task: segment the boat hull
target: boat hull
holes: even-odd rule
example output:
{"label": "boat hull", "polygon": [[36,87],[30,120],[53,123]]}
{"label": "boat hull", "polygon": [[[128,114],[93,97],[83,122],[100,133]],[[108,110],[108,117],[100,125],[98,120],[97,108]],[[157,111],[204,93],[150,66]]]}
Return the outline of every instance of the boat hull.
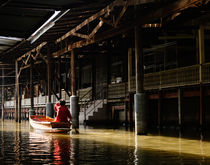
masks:
{"label": "boat hull", "polygon": [[31,115],[30,118],[30,124],[35,130],[39,130],[45,132],[58,132],[63,133],[71,131],[71,123],[69,122],[55,122],[53,118],[47,117],[43,115]]}

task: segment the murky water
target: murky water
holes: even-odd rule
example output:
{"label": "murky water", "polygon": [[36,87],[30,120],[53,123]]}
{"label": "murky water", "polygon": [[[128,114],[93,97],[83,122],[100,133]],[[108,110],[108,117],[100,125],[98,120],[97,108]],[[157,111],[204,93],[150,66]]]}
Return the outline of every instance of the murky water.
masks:
{"label": "murky water", "polygon": [[75,165],[79,164],[92,165],[92,164],[109,165],[113,164],[117,165],[130,164],[150,165],[166,164],[173,165],[178,164],[182,165],[189,164],[210,164],[210,141],[196,140],[181,138],[181,136],[175,137],[151,135],[143,136],[135,136],[134,132],[124,131],[126,130],[100,129],[80,128],[80,134],[54,134],[37,132],[30,128],[28,121],[23,121],[20,125],[11,120],[5,121],[0,123],[0,164],[68,164]]}

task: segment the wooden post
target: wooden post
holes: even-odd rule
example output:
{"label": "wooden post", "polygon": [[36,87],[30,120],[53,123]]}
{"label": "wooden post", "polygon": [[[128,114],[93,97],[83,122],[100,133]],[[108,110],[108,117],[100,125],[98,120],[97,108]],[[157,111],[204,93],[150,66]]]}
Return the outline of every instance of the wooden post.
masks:
{"label": "wooden post", "polygon": [[203,123],[203,84],[202,86],[203,81],[202,68],[203,70],[202,66],[205,61],[205,50],[204,43],[205,45],[204,38],[204,27],[202,26],[201,25],[198,31],[198,35],[199,51],[199,62],[200,66],[199,69],[199,73],[200,89],[200,126],[202,129]]}
{"label": "wooden post", "polygon": [[18,122],[21,123],[21,95],[22,91],[21,93],[21,88],[19,84],[19,91],[18,104]]}
{"label": "wooden post", "polygon": [[129,93],[129,103],[128,107],[129,111],[129,120],[130,126],[133,126],[133,102],[134,100],[133,93]]}
{"label": "wooden post", "polygon": [[48,47],[47,62],[47,72],[48,88],[48,103],[46,105],[46,116],[53,118],[54,117],[54,113],[53,104],[51,102],[51,80],[52,82],[51,75],[51,58],[49,49]]}
{"label": "wooden post", "polygon": [[199,119],[200,128],[204,127],[203,126],[203,99],[204,101],[203,92],[203,87],[201,83],[200,86],[200,121]]}
{"label": "wooden post", "polygon": [[144,81],[144,77],[143,58],[143,50],[141,38],[141,32],[140,27],[136,26],[135,27],[135,51],[136,73],[136,93],[134,98],[135,112],[135,130],[136,134],[146,134],[147,130],[146,129],[147,120],[146,122],[146,95],[144,92],[144,84],[143,86]]}
{"label": "wooden post", "polygon": [[131,92],[131,84],[132,70],[132,48],[129,48],[128,51],[128,92]]}
{"label": "wooden post", "polygon": [[162,98],[161,91],[159,91],[158,94],[158,128],[162,127],[161,126],[161,108]]}
{"label": "wooden post", "polygon": [[[58,79],[61,80],[61,58],[59,58],[58,65]],[[61,82],[59,80],[58,82],[58,87],[59,93],[59,97],[62,98],[61,86]]]}
{"label": "wooden post", "polygon": [[78,97],[76,95],[76,87],[75,70],[75,53],[73,49],[71,52],[71,62],[70,60],[71,68],[71,94],[72,94],[70,98],[70,108],[72,116],[72,125],[74,129],[79,128],[79,112]]}
{"label": "wooden post", "polygon": [[201,26],[198,31],[199,49],[199,65],[200,63],[199,72],[199,78],[201,84],[202,82],[202,78],[203,80],[202,73],[202,66],[205,61],[205,50],[204,43],[205,45],[204,40],[204,30],[203,26]]}
{"label": "wooden post", "polygon": [[129,117],[129,121],[131,127],[133,124],[133,105],[132,107],[133,99],[133,94],[131,92],[131,86],[132,70],[132,48],[128,48],[128,59],[127,57],[128,61],[128,90],[129,96],[128,109],[129,115],[128,113]]}
{"label": "wooden post", "polygon": [[30,94],[31,108],[29,111],[30,115],[35,115],[34,106],[34,94],[33,79],[33,62],[31,59],[30,73]]}
{"label": "wooden post", "polygon": [[96,89],[95,91],[96,86],[95,81],[96,83],[95,79],[96,81],[96,68],[95,59],[95,55],[93,55],[92,60],[92,78],[91,82],[92,86],[92,100],[96,99],[95,98],[95,93]]}
{"label": "wooden post", "polygon": [[182,123],[181,118],[182,104],[182,92],[181,88],[178,88],[178,124],[180,128]]}
{"label": "wooden post", "polygon": [[49,53],[48,51],[47,62],[47,78],[48,82],[47,80],[48,84],[48,102],[52,103],[51,102],[51,58]]}
{"label": "wooden post", "polygon": [[71,92],[73,96],[76,95],[76,90],[75,75],[75,57],[74,50],[72,50],[71,53],[71,63],[70,61],[71,65]]}
{"label": "wooden post", "polygon": [[1,105],[2,109],[2,121],[4,121],[4,99],[5,93],[4,95],[5,90],[4,85],[5,85],[4,82],[4,68],[2,68],[2,107]]}
{"label": "wooden post", "polygon": [[19,93],[19,71],[18,66],[18,62],[17,59],[15,63],[16,77],[16,81],[15,85],[16,91],[15,89],[16,93],[15,91],[16,98],[15,96],[16,100],[15,98],[16,101],[15,106],[16,104],[15,109],[15,121],[18,122],[18,116],[19,112],[18,114],[19,110],[18,108],[19,106],[19,99],[20,101],[19,96],[20,98]]}
{"label": "wooden post", "polygon": [[143,59],[143,51],[141,39],[140,36],[141,38],[141,32],[140,27],[136,26],[135,27],[135,60],[136,68],[135,66],[136,72],[136,93],[143,93],[144,91],[143,83],[144,81],[144,76]]}

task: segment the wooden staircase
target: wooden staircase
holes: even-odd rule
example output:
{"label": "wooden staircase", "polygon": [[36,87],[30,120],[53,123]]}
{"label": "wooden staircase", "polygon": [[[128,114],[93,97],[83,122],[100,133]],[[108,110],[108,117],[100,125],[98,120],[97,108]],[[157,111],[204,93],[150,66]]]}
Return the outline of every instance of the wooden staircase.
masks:
{"label": "wooden staircase", "polygon": [[99,99],[101,100],[97,100],[89,102],[86,106],[87,107],[82,107],[82,106],[80,107],[79,122],[81,124],[83,124],[87,122],[95,122],[102,121],[100,122],[108,120],[107,104],[107,100],[105,99]]}

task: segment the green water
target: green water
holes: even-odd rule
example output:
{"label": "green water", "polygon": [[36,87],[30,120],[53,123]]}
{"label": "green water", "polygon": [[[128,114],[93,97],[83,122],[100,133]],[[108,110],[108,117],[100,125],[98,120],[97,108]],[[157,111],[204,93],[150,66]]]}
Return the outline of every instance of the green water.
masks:
{"label": "green water", "polygon": [[29,125],[28,121],[24,121],[20,124],[17,123],[11,120],[0,122],[0,164],[68,164],[72,165],[83,164],[88,165],[90,164],[109,165],[113,164],[118,165],[128,164],[151,165],[167,164],[172,165],[179,164],[177,165],[193,164],[210,164],[210,142],[201,140],[200,139],[196,140],[178,137],[162,136],[158,135],[135,136],[134,132],[116,129],[102,129],[80,128],[80,134],[74,134],[74,132],[66,134],[55,134],[36,132]]}

